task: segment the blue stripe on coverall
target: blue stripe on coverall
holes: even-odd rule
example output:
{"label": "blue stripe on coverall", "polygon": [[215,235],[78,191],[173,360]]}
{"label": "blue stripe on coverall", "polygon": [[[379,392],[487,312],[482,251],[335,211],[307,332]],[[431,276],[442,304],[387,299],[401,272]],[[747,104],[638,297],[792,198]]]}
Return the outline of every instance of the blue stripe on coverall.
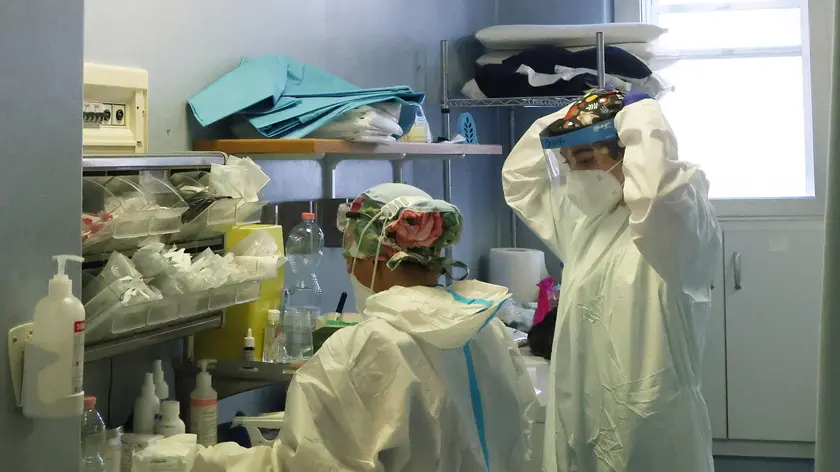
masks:
{"label": "blue stripe on coverall", "polygon": [[[487,470],[490,470],[489,452],[486,441],[486,435],[482,401],[481,395],[475,371],[474,362],[468,341],[463,348],[465,356],[472,407],[475,421]],[[489,308],[494,302],[484,299],[469,299],[449,289],[448,291],[456,301],[467,304],[479,304]],[[500,309],[502,304],[500,303],[489,317],[485,321],[479,330],[480,331],[494,318]]]}

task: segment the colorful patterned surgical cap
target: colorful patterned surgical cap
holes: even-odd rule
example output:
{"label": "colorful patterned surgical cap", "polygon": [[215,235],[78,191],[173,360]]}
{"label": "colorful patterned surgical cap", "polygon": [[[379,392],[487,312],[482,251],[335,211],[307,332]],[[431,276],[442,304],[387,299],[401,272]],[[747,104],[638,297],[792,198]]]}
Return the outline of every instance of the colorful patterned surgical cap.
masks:
{"label": "colorful patterned surgical cap", "polygon": [[452,266],[468,270],[465,264],[443,258],[443,250],[456,244],[460,239],[462,228],[462,215],[456,207],[442,200],[436,200],[421,190],[409,185],[388,183],[376,186],[364,192],[349,204],[344,204],[340,207],[337,222],[339,229],[344,233],[343,250],[345,256],[363,259],[376,257],[392,270],[407,261],[451,274]]}

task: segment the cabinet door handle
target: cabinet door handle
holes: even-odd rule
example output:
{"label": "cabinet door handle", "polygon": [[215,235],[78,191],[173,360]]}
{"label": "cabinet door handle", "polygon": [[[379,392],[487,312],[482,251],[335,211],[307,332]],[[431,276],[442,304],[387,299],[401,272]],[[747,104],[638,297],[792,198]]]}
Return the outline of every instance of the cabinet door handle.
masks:
{"label": "cabinet door handle", "polygon": [[733,256],[734,286],[735,290],[742,290],[741,279],[741,257],[740,253],[736,252]]}

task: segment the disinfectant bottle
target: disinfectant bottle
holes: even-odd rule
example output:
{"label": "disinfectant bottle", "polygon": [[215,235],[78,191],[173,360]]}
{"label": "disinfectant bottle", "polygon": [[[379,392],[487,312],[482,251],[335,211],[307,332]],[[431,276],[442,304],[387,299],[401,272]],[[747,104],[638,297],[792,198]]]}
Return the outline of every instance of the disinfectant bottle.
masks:
{"label": "disinfectant bottle", "polygon": [[83,391],[83,383],[85,312],[82,302],[72,295],[72,282],[65,272],[66,261],[82,262],[83,258],[70,255],[53,256],[58,265],[57,273],[49,282],[47,295],[38,302],[35,308],[33,320],[33,335],[29,342],[35,347],[57,357],[57,361],[47,365],[39,372],[25,370],[24,375],[37,375],[35,392],[24,392],[24,414],[29,417],[56,416],[50,412],[43,411],[49,404]]}
{"label": "disinfectant bottle", "polygon": [[160,400],[156,397],[153,373],[145,373],[145,381],[141,389],[141,394],[136,398],[133,416],[133,433],[138,434],[155,434],[156,421],[160,411]]}
{"label": "disinfectant bottle", "polygon": [[217,393],[212,387],[212,380],[211,376],[207,370],[208,360],[200,360],[199,365],[201,370],[197,376],[196,381],[196,387],[191,394],[190,415],[190,433],[197,435],[197,442],[206,447],[214,446],[217,442],[217,410],[218,398]]}

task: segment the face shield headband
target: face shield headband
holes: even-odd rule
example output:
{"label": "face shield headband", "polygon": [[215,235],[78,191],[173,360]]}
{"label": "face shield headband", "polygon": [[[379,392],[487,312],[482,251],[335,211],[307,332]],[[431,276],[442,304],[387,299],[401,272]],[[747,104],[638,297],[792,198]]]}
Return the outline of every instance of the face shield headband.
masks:
{"label": "face shield headband", "polygon": [[558,136],[546,137],[541,137],[541,147],[545,150],[549,150],[565,148],[590,144],[603,141],[613,140],[618,138],[618,133],[613,119],[611,119]]}

